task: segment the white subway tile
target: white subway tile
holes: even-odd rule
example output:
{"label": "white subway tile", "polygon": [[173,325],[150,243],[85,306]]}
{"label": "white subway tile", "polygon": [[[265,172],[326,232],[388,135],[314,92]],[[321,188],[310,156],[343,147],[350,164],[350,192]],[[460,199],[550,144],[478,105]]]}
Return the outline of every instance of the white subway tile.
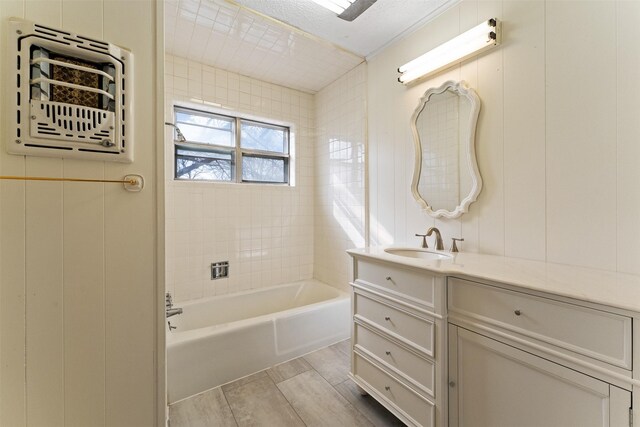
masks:
{"label": "white subway tile", "polygon": [[[175,101],[189,101],[189,97],[199,95],[203,100],[220,103],[241,113],[253,113],[266,119],[290,122],[296,128],[295,143],[297,162],[297,186],[293,187],[248,186],[185,182],[175,183],[169,178],[167,188],[167,214],[167,246],[172,248],[167,257],[167,271],[172,271],[171,285],[177,301],[271,285],[312,277],[314,268],[314,207],[314,161],[315,110],[312,95],[257,80],[168,55],[166,61],[172,64],[173,90],[166,92]],[[222,281],[209,281],[209,262],[226,259],[230,261],[231,277]],[[173,176],[171,159],[167,164],[167,176]],[[171,152],[171,142],[167,141],[168,151]]]}

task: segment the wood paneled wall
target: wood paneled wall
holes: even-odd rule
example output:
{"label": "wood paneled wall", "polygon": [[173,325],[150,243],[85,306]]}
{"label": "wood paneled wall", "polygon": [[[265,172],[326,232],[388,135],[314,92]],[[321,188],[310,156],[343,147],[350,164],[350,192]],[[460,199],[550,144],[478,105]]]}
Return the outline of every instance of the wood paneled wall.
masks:
{"label": "wood paneled wall", "polygon": [[[640,156],[640,84],[634,75],[640,67],[640,3],[627,1],[463,1],[422,28],[369,60],[368,101],[371,244],[405,243],[418,245],[414,234],[436,224],[447,238],[464,237],[463,250],[584,266],[640,274],[640,168],[636,165]],[[414,148],[408,123],[422,93],[448,79],[467,81],[480,95],[482,106],[477,133],[476,147],[484,186],[477,202],[459,220],[434,220],[422,213],[410,194]],[[500,47],[413,86],[405,87],[396,82],[397,67],[492,16],[503,20],[504,42]]]}
{"label": "wood paneled wall", "polygon": [[[0,5],[0,31],[5,39],[7,17],[14,16],[105,40],[133,50],[135,65],[134,85],[135,163],[127,164],[8,155],[5,149],[7,128],[14,125],[15,116],[0,112],[3,118],[0,154],[0,174],[117,179],[129,173],[143,174],[147,185],[142,193],[128,193],[118,184],[1,181],[0,186],[0,426],[149,426],[165,420],[158,417],[165,410],[157,408],[156,360],[158,356],[156,309],[156,155],[160,142],[156,143],[156,69],[163,63],[156,58],[156,3],[151,0],[130,1],[110,0],[1,0]],[[3,83],[9,66],[4,39],[2,49]]]}

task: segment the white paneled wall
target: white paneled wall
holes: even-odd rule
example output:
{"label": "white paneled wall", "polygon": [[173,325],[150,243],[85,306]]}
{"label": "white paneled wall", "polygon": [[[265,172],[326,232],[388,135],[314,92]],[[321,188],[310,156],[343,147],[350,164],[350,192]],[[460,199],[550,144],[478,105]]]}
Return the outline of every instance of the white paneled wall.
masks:
{"label": "white paneled wall", "polygon": [[362,64],[316,94],[316,121],[317,133],[315,151],[316,186],[315,207],[315,242],[314,275],[317,279],[346,290],[352,275],[350,257],[346,254],[345,249],[364,246],[366,241],[365,206],[366,90],[366,64]]}
{"label": "white paneled wall", "polygon": [[[155,399],[162,394],[156,363],[163,358],[157,352],[157,338],[156,239],[156,68],[156,1],[81,0],[3,0],[0,5],[0,32],[4,34],[7,17],[12,16],[102,39],[131,49],[135,57],[135,163],[127,164],[8,155],[4,147],[7,129],[15,125],[15,115],[3,114],[0,175],[22,175],[101,179],[120,179],[128,173],[142,174],[146,179],[146,188],[140,193],[129,193],[117,184],[0,181],[0,426],[148,426],[163,422],[164,409]],[[14,63],[3,55],[3,74]],[[4,74],[0,81],[9,81]]]}
{"label": "white paneled wall", "polygon": [[[404,243],[418,245],[414,234],[432,225],[438,226],[446,237],[465,237],[462,250],[541,260],[640,274],[640,168],[636,165],[640,155],[640,86],[633,73],[640,69],[640,3],[625,1],[463,1],[408,37],[369,60],[368,102],[371,244]],[[459,220],[435,220],[423,214],[410,195],[413,153],[409,119],[423,92],[449,79],[468,81],[482,99],[476,145],[484,186],[477,202]],[[504,41],[500,47],[408,88],[396,82],[396,67],[490,17],[503,19]]]}
{"label": "white paneled wall", "polygon": [[[188,102],[192,106],[211,107],[212,103],[226,108],[229,113],[249,114],[267,121],[274,120],[292,125],[295,169],[295,186],[284,186],[174,181],[173,176],[173,145],[171,128],[166,131],[166,214],[167,290],[173,293],[176,301],[191,299],[306,279],[313,277],[313,169],[314,104],[312,95],[264,82],[181,58],[167,55],[165,63],[166,101],[166,121],[172,121],[172,106],[174,102]],[[228,279],[211,280],[209,267],[212,262],[230,260],[230,275]]]}

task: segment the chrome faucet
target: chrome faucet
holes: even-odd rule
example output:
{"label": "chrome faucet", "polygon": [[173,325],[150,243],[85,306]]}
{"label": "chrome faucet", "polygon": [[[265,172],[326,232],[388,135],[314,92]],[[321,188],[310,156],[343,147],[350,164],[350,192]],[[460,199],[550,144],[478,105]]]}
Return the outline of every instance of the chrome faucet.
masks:
{"label": "chrome faucet", "polygon": [[435,231],[436,238],[435,243],[435,249],[438,250],[444,250],[444,246],[440,231],[435,227],[430,227],[427,231],[426,236],[428,237],[432,235]]}
{"label": "chrome faucet", "polygon": [[182,308],[173,308],[173,306],[172,297],[170,293],[166,293],[165,296],[165,308],[166,318],[167,318],[184,313]]}

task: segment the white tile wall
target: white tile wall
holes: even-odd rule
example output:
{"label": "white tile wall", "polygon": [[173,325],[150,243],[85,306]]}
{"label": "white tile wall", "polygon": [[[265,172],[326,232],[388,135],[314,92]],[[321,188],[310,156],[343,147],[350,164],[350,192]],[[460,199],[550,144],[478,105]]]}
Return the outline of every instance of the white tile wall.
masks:
{"label": "white tile wall", "polygon": [[316,278],[332,285],[346,290],[352,275],[351,261],[345,250],[351,248],[364,246],[366,241],[365,192],[366,105],[366,64],[362,64],[316,94],[316,120],[317,132],[315,152],[316,187],[315,240],[314,274]]}
{"label": "white tile wall", "polygon": [[[167,290],[173,293],[176,301],[190,299],[311,278],[313,274],[314,217],[313,200],[313,161],[314,109],[313,95],[279,86],[167,54],[165,63],[166,101],[167,120],[172,121],[172,102],[184,102],[210,109],[213,103],[229,111],[261,118],[291,124],[295,150],[295,186],[280,186],[173,181],[173,145],[171,129],[167,127],[165,147],[167,160],[166,205],[167,230],[166,239],[167,265]],[[211,262],[230,260],[230,279],[210,280],[209,266]]]}
{"label": "white tile wall", "polygon": [[280,85],[309,92],[316,92],[362,62],[363,58],[295,28],[256,13],[232,2],[221,0],[168,0],[165,12],[165,36],[167,52],[191,60]]}
{"label": "white tile wall", "polygon": [[[640,101],[638,80],[630,77],[640,66],[639,34],[640,6],[639,2],[483,1],[464,1],[369,61],[368,110],[371,244],[405,243],[419,245],[413,234],[436,224],[447,238],[464,236],[463,250],[563,263],[640,274],[640,170],[637,166],[638,153]],[[410,195],[413,158],[413,144],[408,121],[423,92],[450,79],[467,81],[483,101],[475,143],[484,186],[477,202],[459,220],[435,220],[424,215]],[[493,15],[504,20],[504,45],[409,88],[397,83],[395,68]],[[603,26],[611,30],[603,34]]]}

